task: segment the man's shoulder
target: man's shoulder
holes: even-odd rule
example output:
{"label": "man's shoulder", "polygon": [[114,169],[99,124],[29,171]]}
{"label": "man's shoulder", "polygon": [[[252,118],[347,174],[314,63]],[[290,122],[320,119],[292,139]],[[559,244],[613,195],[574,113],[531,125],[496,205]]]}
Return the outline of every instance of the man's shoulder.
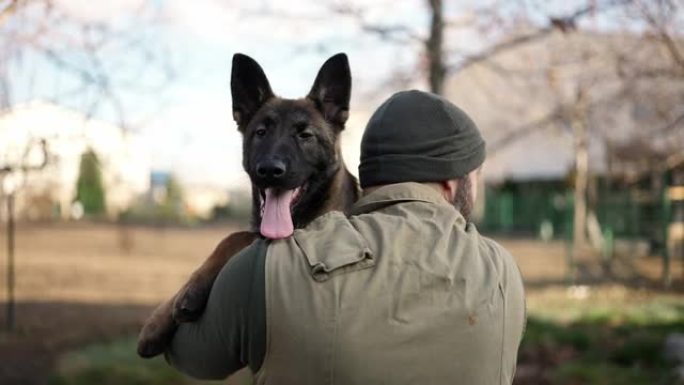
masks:
{"label": "man's shoulder", "polygon": [[520,276],[520,271],[513,255],[500,244],[492,239],[484,236],[480,236],[480,251],[483,256],[489,258],[495,265],[504,285],[513,276]]}
{"label": "man's shoulder", "polygon": [[486,251],[486,252],[496,256],[510,256],[510,253],[500,244],[491,238],[481,235],[480,236],[480,246],[481,250]]}
{"label": "man's shoulder", "polygon": [[265,258],[267,250],[267,245],[264,239],[258,238],[248,246],[241,250],[226,263],[219,274],[216,283],[218,287],[227,286],[244,286],[251,285],[252,279],[255,275],[260,273],[260,266],[263,270],[263,261]]}

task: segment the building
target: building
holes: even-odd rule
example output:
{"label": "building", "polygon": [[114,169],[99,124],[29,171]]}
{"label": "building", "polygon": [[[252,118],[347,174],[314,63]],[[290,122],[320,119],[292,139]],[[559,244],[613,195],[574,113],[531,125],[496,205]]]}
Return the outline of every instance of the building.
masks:
{"label": "building", "polygon": [[661,45],[641,35],[613,34],[577,31],[568,33],[554,32],[545,37],[493,56],[490,60],[471,66],[449,77],[445,95],[467,111],[479,125],[488,143],[488,156],[484,175],[490,184],[510,180],[563,179],[575,166],[575,134],[570,115],[580,92],[584,95],[590,171],[599,174],[607,172],[610,147],[619,147],[636,140],[646,141],[660,152],[674,153],[684,148],[684,130],[673,128],[666,133],[661,130],[683,113],[681,100],[684,95],[684,76],[651,75],[657,68],[660,72],[670,64],[670,56]]}
{"label": "building", "polygon": [[211,219],[215,208],[219,207],[223,207],[231,204],[231,193],[224,187],[206,184],[186,184],[183,189],[185,199],[185,203],[188,211],[191,216],[203,219]]}
{"label": "building", "polygon": [[[478,124],[488,144],[488,154],[483,173],[488,186],[486,220],[499,223],[495,227],[513,230],[536,231],[544,220],[562,222],[567,206],[562,202],[573,189],[577,158],[584,153],[588,162],[590,204],[600,200],[601,180],[623,183],[649,173],[661,179],[660,160],[646,154],[659,154],[663,157],[681,156],[684,152],[684,133],[681,116],[684,112],[681,101],[684,96],[684,78],[674,70],[670,55],[665,47],[649,37],[624,33],[602,33],[583,31],[564,33],[558,31],[510,50],[505,50],[486,61],[473,65],[451,76],[446,87],[446,96],[469,113]],[[640,162],[617,162],[625,150],[632,153]],[[500,196],[504,195],[501,202],[491,202]],[[636,183],[628,187],[637,190]]]}
{"label": "building", "polygon": [[149,162],[142,151],[137,151],[133,135],[114,125],[86,117],[82,113],[47,102],[35,101],[14,108],[0,117],[0,168],[11,166],[17,168],[41,163],[43,156],[39,143],[44,140],[46,144],[48,157],[45,167],[39,170],[26,172],[18,171],[3,177],[13,179],[16,186],[16,208],[19,219],[34,219],[69,218],[72,212],[81,156],[88,148],[93,148],[100,161],[106,196],[106,207],[108,216],[113,218],[128,207],[138,195],[148,190],[150,170]]}
{"label": "building", "polygon": [[[489,147],[483,174],[486,182],[484,216],[479,226],[484,230],[546,234],[571,239],[581,223],[591,245],[612,249],[612,239],[628,240],[628,245],[645,244],[648,253],[661,254],[667,267],[669,256],[684,251],[684,196],[682,192],[684,159],[684,77],[668,48],[652,36],[624,33],[603,33],[580,31],[565,33],[556,31],[544,37],[499,53],[487,60],[473,65],[451,76],[446,87],[446,96],[469,113],[481,129]],[[586,210],[574,210],[577,196],[586,202]],[[577,180],[587,181],[582,193],[575,193]],[[578,211],[586,219],[574,221]],[[575,165],[587,164],[583,171]]]}

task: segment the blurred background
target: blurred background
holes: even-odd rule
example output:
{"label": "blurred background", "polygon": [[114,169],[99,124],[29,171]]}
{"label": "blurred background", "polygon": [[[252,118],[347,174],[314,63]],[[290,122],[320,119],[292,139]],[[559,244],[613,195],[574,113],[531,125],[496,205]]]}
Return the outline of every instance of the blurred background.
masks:
{"label": "blurred background", "polygon": [[[135,338],[143,320],[159,302],[169,297],[227,233],[247,226],[251,204],[248,179],[241,168],[241,138],[232,120],[229,81],[231,56],[238,51],[250,55],[263,66],[275,92],[284,97],[305,96],[323,60],[340,51],[349,54],[354,82],[351,117],[342,138],[347,165],[356,174],[361,133],[369,116],[382,101],[396,91],[414,87],[442,94],[467,111],[482,130],[489,146],[476,220],[481,231],[499,241],[516,257],[526,282],[529,320],[519,359],[516,384],[684,384],[684,0],[402,0],[234,1],[206,0],[0,0],[0,384],[198,384],[169,369],[162,359],[145,361],[135,356]],[[245,375],[228,382],[248,384]]]}

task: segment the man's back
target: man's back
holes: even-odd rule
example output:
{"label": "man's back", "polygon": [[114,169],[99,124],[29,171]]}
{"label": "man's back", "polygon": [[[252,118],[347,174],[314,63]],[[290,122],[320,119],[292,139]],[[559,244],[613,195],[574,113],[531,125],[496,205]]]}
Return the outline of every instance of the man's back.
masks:
{"label": "man's back", "polygon": [[386,186],[361,199],[354,207],[354,216],[348,219],[340,213],[331,213],[320,218],[290,239],[271,243],[266,258],[265,276],[266,288],[267,340],[265,358],[257,375],[257,383],[290,384],[417,384],[510,384],[514,373],[517,351],[524,325],[524,301],[520,276],[512,257],[492,241],[480,236],[472,225],[467,225],[463,217],[432,188],[415,182]]}

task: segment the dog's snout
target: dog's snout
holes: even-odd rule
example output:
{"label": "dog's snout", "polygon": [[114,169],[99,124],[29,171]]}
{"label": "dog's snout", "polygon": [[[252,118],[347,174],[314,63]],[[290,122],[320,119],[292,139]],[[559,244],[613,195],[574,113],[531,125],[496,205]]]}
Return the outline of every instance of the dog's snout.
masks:
{"label": "dog's snout", "polygon": [[271,160],[267,161],[263,161],[257,164],[256,171],[258,176],[264,178],[274,178],[276,179],[284,176],[287,170],[284,162],[280,160]]}

